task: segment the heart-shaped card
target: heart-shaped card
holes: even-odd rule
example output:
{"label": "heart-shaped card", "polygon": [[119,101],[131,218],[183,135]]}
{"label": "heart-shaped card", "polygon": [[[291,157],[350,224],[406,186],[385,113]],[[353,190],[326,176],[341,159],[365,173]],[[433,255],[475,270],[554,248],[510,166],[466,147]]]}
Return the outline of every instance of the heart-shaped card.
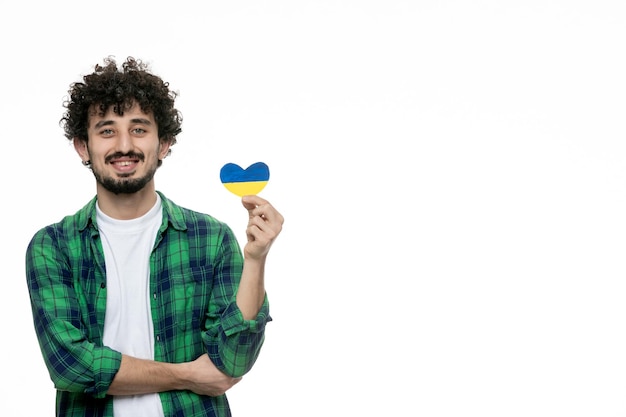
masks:
{"label": "heart-shaped card", "polygon": [[223,166],[220,171],[220,179],[223,185],[231,192],[236,195],[241,197],[245,195],[256,195],[266,186],[269,180],[269,168],[264,162],[257,162],[244,169],[239,165],[232,163],[228,163]]}

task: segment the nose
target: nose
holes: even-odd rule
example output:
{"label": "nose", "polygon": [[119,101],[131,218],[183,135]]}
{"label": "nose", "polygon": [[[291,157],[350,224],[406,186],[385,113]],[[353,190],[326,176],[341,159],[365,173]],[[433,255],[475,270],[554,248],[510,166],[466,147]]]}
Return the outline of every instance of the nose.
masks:
{"label": "nose", "polygon": [[118,139],[116,143],[116,151],[119,152],[123,153],[127,153],[133,149],[134,147],[132,139],[132,136],[128,133],[130,132],[120,132],[119,136],[118,134]]}

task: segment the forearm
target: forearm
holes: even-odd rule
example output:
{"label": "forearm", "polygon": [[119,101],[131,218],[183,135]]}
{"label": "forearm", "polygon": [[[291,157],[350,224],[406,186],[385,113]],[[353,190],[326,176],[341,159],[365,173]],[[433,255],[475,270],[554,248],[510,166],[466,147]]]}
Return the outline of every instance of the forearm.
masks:
{"label": "forearm", "polygon": [[226,375],[218,370],[206,353],[193,361],[181,363],[167,363],[135,358],[123,354],[120,368],[109,388],[107,395],[135,395],[176,390],[189,390],[201,395],[218,396],[223,394],[234,385],[239,382],[241,378],[234,378]]}
{"label": "forearm", "polygon": [[236,298],[237,305],[242,313],[244,320],[251,320],[255,319],[263,304],[265,297],[264,277],[265,259],[257,260],[245,259],[242,274]]}
{"label": "forearm", "polygon": [[108,390],[108,395],[134,395],[167,391],[172,390],[184,389],[185,385],[184,380],[184,368],[185,364],[175,364],[135,358],[127,355],[122,355],[121,365]]}

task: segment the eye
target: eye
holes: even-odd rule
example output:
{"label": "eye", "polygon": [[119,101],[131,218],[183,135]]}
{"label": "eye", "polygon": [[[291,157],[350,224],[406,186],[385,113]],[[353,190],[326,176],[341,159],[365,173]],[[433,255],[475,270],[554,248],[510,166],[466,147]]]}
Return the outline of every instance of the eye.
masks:
{"label": "eye", "polygon": [[103,129],[100,131],[100,135],[103,136],[108,137],[113,135],[114,133],[115,132],[111,129]]}
{"label": "eye", "polygon": [[145,129],[137,127],[137,128],[132,129],[132,131],[134,134],[141,135],[146,133],[147,131]]}

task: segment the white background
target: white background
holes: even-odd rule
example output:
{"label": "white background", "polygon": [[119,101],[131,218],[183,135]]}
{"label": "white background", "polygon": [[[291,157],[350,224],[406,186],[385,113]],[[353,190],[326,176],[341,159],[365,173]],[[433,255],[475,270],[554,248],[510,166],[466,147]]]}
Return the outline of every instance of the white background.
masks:
{"label": "white background", "polygon": [[626,6],[619,0],[434,1],[364,0],[192,2],[126,1],[88,2],[74,1],[2,2],[0,9],[2,163],[0,167],[3,225],[0,367],[2,371],[1,415],[14,417],[53,416],[54,393],[34,335],[24,273],[24,251],[34,231],[77,210],[95,194],[94,181],[58,127],[68,86],[111,54],[121,61],[130,55],[144,60],[180,94],[177,106],[184,116],[183,132],[156,178],[157,188],[181,205],[209,213],[229,223],[241,238],[247,216],[237,199],[219,183],[219,170],[224,163],[267,162],[271,171],[270,182],[260,195],[272,201],[287,219],[268,261],[267,285],[274,317],[258,365],[229,393],[234,416],[525,416],[626,416],[626,140]]}

